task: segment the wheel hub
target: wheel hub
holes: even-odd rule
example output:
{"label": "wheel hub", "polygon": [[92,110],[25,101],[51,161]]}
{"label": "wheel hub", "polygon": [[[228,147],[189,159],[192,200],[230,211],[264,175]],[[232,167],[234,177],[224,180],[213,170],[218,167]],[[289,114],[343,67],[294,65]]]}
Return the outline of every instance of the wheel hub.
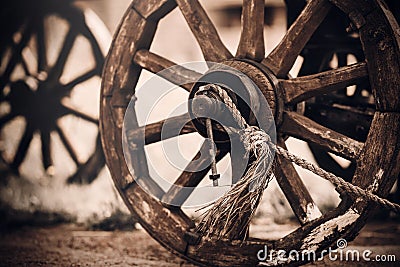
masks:
{"label": "wheel hub", "polygon": [[23,116],[33,125],[35,129],[45,129],[50,130],[55,127],[57,119],[64,115],[61,99],[66,95],[62,92],[58,93],[54,88],[62,88],[61,84],[50,84],[45,81],[39,82],[37,89],[36,89],[26,81],[20,80],[12,84],[10,92],[7,97],[11,106],[11,110],[16,114]]}
{"label": "wheel hub", "polygon": [[280,121],[281,118],[283,102],[279,92],[277,78],[265,67],[252,60],[230,60],[214,66],[195,83],[191,90],[189,97],[189,111],[194,118],[193,122],[198,132],[203,136],[207,136],[204,118],[211,116],[214,121],[224,121],[220,124],[217,123],[213,124],[215,141],[224,142],[230,139],[222,126],[233,126],[233,121],[229,119],[229,115],[225,107],[219,103],[224,101],[212,92],[204,92],[204,87],[211,84],[217,85],[226,90],[247,122],[251,125],[269,124],[273,121]]}

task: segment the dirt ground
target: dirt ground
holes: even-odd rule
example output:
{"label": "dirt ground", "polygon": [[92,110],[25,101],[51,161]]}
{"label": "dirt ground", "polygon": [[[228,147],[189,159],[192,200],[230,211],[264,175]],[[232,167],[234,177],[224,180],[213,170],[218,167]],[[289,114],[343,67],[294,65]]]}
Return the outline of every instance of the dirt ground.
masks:
{"label": "dirt ground", "polygon": [[[48,227],[30,227],[26,226],[3,231],[0,236],[0,266],[7,266],[184,266],[188,267],[193,265],[175,256],[162,247],[143,230],[125,231],[91,231],[84,227],[73,224],[62,224]],[[361,250],[370,249],[376,254],[389,254],[396,255],[397,261],[380,265],[375,262],[346,262],[346,266],[400,266],[400,224],[396,222],[367,224],[355,241],[351,242],[349,248]],[[310,264],[307,266],[342,266],[344,262],[330,262],[326,260],[317,264]]]}

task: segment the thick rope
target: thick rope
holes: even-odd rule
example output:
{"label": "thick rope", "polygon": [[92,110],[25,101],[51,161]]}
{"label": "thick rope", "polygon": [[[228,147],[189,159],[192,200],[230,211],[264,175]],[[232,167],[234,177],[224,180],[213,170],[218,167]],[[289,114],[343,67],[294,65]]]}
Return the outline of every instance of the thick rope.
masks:
{"label": "thick rope", "polygon": [[384,208],[392,211],[396,213],[400,213],[400,205],[391,202],[374,194],[370,191],[360,188],[329,172],[328,172],[312,163],[295,155],[284,149],[272,143],[267,133],[255,126],[249,126],[232,100],[225,90],[216,85],[212,85],[211,88],[217,93],[230,111],[234,119],[243,130],[243,135],[242,139],[247,149],[251,149],[255,146],[258,146],[262,143],[267,143],[270,148],[290,161],[303,168],[308,170],[332,183],[337,188],[348,193],[355,198],[363,198],[378,204],[379,205]]}

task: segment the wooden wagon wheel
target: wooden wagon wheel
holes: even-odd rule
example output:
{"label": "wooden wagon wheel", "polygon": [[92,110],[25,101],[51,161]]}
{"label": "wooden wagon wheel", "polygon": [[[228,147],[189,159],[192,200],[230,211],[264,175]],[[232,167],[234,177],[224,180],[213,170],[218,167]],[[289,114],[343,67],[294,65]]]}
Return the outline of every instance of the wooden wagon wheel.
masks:
{"label": "wooden wagon wheel", "polygon": [[[242,34],[236,56],[232,56],[221,41],[211,21],[198,1],[179,0],[175,1],[133,1],[123,18],[112,45],[105,67],[102,87],[100,124],[106,159],[117,188],[131,212],[137,216],[142,226],[163,245],[175,253],[198,264],[228,266],[258,265],[257,253],[265,248],[288,251],[295,250],[299,251],[310,250],[320,252],[339,238],[353,239],[364,224],[373,205],[361,199],[351,200],[345,198],[335,209],[321,215],[318,209],[291,163],[278,156],[276,160],[275,176],[301,226],[288,235],[278,240],[268,240],[248,238],[243,242],[236,240],[211,240],[203,238],[198,244],[188,237],[194,223],[181,208],[164,206],[158,198],[148,194],[139,183],[153,189],[147,170],[143,144],[133,144],[137,152],[131,159],[135,174],[131,174],[123,157],[122,130],[125,112],[143,68],[155,73],[175,64],[149,51],[158,22],[177,6],[183,14],[201,49],[206,60],[237,66],[261,88],[267,84],[273,91],[275,96],[264,95],[275,111],[280,145],[284,146],[284,136],[292,136],[313,143],[343,157],[356,160],[357,166],[352,183],[363,188],[375,189],[377,194],[383,196],[387,195],[400,171],[399,161],[400,131],[400,99],[398,90],[400,81],[399,44],[395,34],[399,29],[394,19],[382,1],[315,0],[308,3],[281,41],[268,56],[264,59],[263,19],[264,0],[244,0],[242,16]],[[345,86],[359,83],[365,79],[369,80],[375,100],[376,109],[367,140],[363,143],[329,129],[296,112],[296,104],[311,97],[341,89]],[[288,73],[300,53],[316,29],[331,10],[340,9],[350,20],[358,32],[365,57],[365,61],[312,75],[288,79]],[[129,123],[137,128],[136,133],[150,142],[160,141],[159,129],[164,125],[164,120],[146,127],[157,131],[145,131],[146,126],[139,127],[135,117]],[[184,172],[175,184],[197,184],[206,173]],[[197,75],[190,70],[186,69],[172,73],[165,78],[177,84],[188,75]],[[278,261],[276,256],[269,264],[290,264],[299,265],[298,261]],[[174,197],[171,193],[158,190],[158,197]],[[195,128],[189,125],[183,133],[194,132]]]}
{"label": "wooden wagon wheel", "polygon": [[[366,80],[349,88],[344,87],[340,90],[311,98],[305,101],[305,116],[322,125],[361,142],[365,142],[369,131],[375,110],[375,106],[372,91],[368,81]],[[331,65],[342,67],[365,60],[360,40],[357,31],[351,26],[348,18],[338,10],[334,10],[324,22],[323,26],[318,28],[312,39],[307,43],[302,52],[303,62],[299,72],[298,76],[305,76],[332,69]],[[309,146],[319,166],[349,181],[353,177],[356,167],[356,161],[351,161],[343,166],[330,154],[325,150],[317,145],[309,142]],[[289,11],[288,18],[288,25],[292,24],[300,13],[306,3],[299,1],[295,2],[289,1],[285,1]],[[397,21],[397,23],[400,15],[397,7],[394,1],[387,0],[386,3]],[[394,198],[398,201],[396,195],[400,192],[398,186]]]}
{"label": "wooden wagon wheel", "polygon": [[[53,3],[42,1],[31,3],[27,1],[15,1],[9,4],[2,10],[1,29],[3,39],[0,46],[1,64],[0,74],[1,104],[1,113],[0,126],[2,133],[1,157],[10,170],[26,177],[41,177],[45,174],[67,178],[69,183],[89,183],[95,179],[105,164],[98,128],[97,107],[94,96],[100,87],[100,78],[106,48],[108,44],[106,28],[95,14],[88,9],[79,8],[68,1]],[[40,136],[40,145],[36,145],[35,139]],[[86,140],[77,140],[82,137]],[[82,132],[89,133],[84,136]]]}

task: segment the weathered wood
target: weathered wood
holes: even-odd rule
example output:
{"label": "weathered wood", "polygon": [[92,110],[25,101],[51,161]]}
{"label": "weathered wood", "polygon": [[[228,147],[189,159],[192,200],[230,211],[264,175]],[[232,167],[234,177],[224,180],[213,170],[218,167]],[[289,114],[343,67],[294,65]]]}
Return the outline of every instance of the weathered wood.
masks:
{"label": "weathered wood", "polygon": [[[181,134],[179,135],[191,133],[196,131],[191,121],[190,115],[187,113],[181,115],[173,117],[167,119],[130,130],[127,132],[127,136],[128,142],[132,142],[138,144],[144,144],[146,145],[161,141],[170,138],[176,137],[176,133]],[[164,125],[168,125],[168,130],[175,130],[179,127],[183,127],[180,132],[174,131],[175,132],[167,131],[163,131]],[[162,130],[163,132],[163,136],[161,136]]]}
{"label": "weathered wood", "polygon": [[197,72],[193,70],[188,69],[158,55],[150,52],[147,50],[139,50],[134,57],[134,62],[143,68],[152,72],[173,83],[182,87],[188,91],[190,91],[193,85],[203,74]]}
{"label": "weathered wood", "polygon": [[[126,181],[130,177],[124,177],[125,167],[125,159],[121,158],[122,148],[114,144],[121,143],[120,124],[124,109],[122,105],[125,97],[130,100],[129,90],[135,87],[135,83],[125,82],[126,72],[109,72],[111,66],[118,70],[118,64],[125,64],[120,60],[123,56],[106,67],[102,96],[102,115],[101,124],[104,143],[109,165],[118,189],[129,207],[146,230],[163,245],[179,254],[196,262],[206,265],[237,266],[249,265],[254,266],[258,263],[257,254],[259,250],[264,249],[264,245],[268,245],[268,249],[284,249],[288,252],[292,249],[322,249],[330,245],[340,237],[345,237],[349,241],[364,223],[367,213],[363,207],[343,205],[331,212],[303,226],[293,233],[275,242],[270,242],[263,240],[253,242],[202,240],[201,244],[187,247],[184,241],[184,232],[193,226],[190,220],[178,209],[168,209],[162,206],[161,202],[147,194],[141,187],[134,183],[122,192],[120,186],[122,181]],[[369,136],[371,144],[376,143],[365,152],[365,157],[370,157],[368,162],[359,171],[358,175],[368,187],[374,181],[367,181],[370,174],[375,175],[382,169],[389,176],[397,177],[400,167],[392,163],[400,161],[398,154],[400,150],[399,129],[400,119],[398,113],[386,113],[380,118],[376,118]],[[327,128],[317,127],[317,131],[313,132],[306,128],[300,131],[299,135],[311,133],[312,140],[325,144],[325,148],[333,147],[339,149],[344,141],[335,145],[331,131],[327,142],[323,137]],[[126,36],[135,43],[142,33],[139,28],[138,34],[132,34],[136,28],[131,25],[122,27],[125,30],[116,35]],[[390,189],[394,178],[390,177],[390,183],[383,182],[379,185],[385,194]],[[346,139],[345,150],[353,150],[352,145],[356,144],[356,148],[360,151],[359,143],[354,142],[350,139]],[[121,109],[116,112],[110,99],[114,94]],[[300,128],[301,121],[291,120],[294,124],[292,129],[295,133]],[[357,9],[361,2],[346,0],[340,2],[353,3]],[[112,79],[117,80],[116,85],[109,90],[109,84]],[[127,51],[123,51],[131,61],[134,54]],[[370,67],[370,61],[367,57],[369,72],[374,73]],[[123,46],[125,50],[131,44],[127,41]],[[316,3],[322,3],[322,1],[309,1],[309,5]],[[389,132],[390,141],[386,141],[386,132]],[[113,48],[110,54],[114,54],[119,49]],[[362,215],[356,214],[355,207]],[[316,124],[311,124],[313,131]],[[137,75],[141,72],[130,72]],[[375,169],[375,162],[379,162]],[[121,88],[120,84],[127,85]],[[389,150],[389,155],[384,154]],[[204,21],[196,21],[200,24]],[[117,117],[111,113],[117,113]],[[282,61],[287,59],[283,56]],[[122,88],[127,91],[118,90]],[[372,135],[373,130],[376,134]]]}
{"label": "weathered wood", "polygon": [[280,80],[279,83],[284,92],[285,100],[286,103],[297,103],[303,101],[312,97],[336,91],[365,79],[368,75],[367,64],[364,62],[360,62],[349,66],[343,67],[333,70],[323,72],[316,74],[305,76],[287,80]]}
{"label": "weathered wood", "polygon": [[338,155],[348,159],[358,159],[360,153],[362,149],[363,144],[350,138],[325,127],[295,112],[284,112],[283,118],[283,122],[279,129],[281,132],[305,141],[314,143]]}
{"label": "weathered wood", "polygon": [[[359,31],[361,41],[364,47],[365,55],[368,60],[368,66],[369,72],[374,75],[369,76],[371,85],[378,111],[387,111],[400,112],[400,99],[399,95],[400,81],[400,39],[399,35],[400,29],[393,17],[388,14],[385,14],[378,8],[364,18],[370,23],[362,27]],[[382,9],[385,10],[382,3],[381,2]],[[392,27],[387,27],[388,23]]]}
{"label": "weathered wood", "polygon": [[[137,50],[142,49],[148,49],[154,36],[157,24],[152,21],[146,21],[135,9],[129,8],[125,14],[123,19],[117,31],[119,34],[116,35],[110,49],[114,52],[107,57],[105,65],[103,84],[102,83],[103,93],[106,96],[111,96],[114,98],[118,96],[114,91],[122,90],[126,90],[128,91],[123,93],[124,101],[119,101],[113,100],[113,105],[126,106],[134,92],[132,85],[136,84],[140,74],[140,67],[132,65],[132,59]],[[135,25],[133,30],[131,25]]]}
{"label": "weathered wood", "polygon": [[[201,147],[200,150],[189,163],[185,169],[170,188],[167,192],[162,198],[162,202],[169,206],[182,206],[197,186],[203,179],[210,169],[210,164],[211,162],[209,157],[204,157],[203,153],[208,153],[210,144],[208,142],[204,142]],[[217,150],[216,157],[217,161],[221,160],[227,153],[226,149],[225,151]],[[196,172],[190,170],[200,170]],[[201,156],[203,160],[199,160]]]}
{"label": "weathered wood", "polygon": [[[386,113],[376,112],[373,120],[367,140],[365,143],[353,181],[353,183],[364,188],[372,184],[375,178],[381,187],[378,191],[378,195],[386,196],[389,192],[394,182],[400,173],[400,144],[400,113]],[[368,174],[367,176],[363,174]]]}
{"label": "weathered wood", "polygon": [[176,2],[172,0],[148,0],[146,1],[133,1],[132,4],[132,8],[134,8],[141,16],[147,20],[159,21],[160,19],[173,10],[176,6]]}
{"label": "weathered wood", "polygon": [[[322,214],[317,206],[314,202],[306,187],[295,169],[292,163],[277,153],[275,156],[274,168],[275,172],[274,173],[278,183],[289,203],[294,213],[299,221],[301,225],[303,225],[321,216]],[[278,145],[286,149],[287,149],[283,140],[281,138],[278,142]]]}
{"label": "weathered wood", "polygon": [[240,40],[236,54],[236,57],[241,58],[249,58],[257,61],[261,61],[265,56],[264,33],[264,0],[243,0],[241,23],[241,35]]}
{"label": "weathered wood", "polygon": [[136,215],[142,227],[146,229],[148,233],[166,247],[182,254],[184,254],[187,246],[186,241],[184,241],[184,234],[189,228],[193,227],[193,222],[179,209],[168,209],[162,206],[161,203],[146,192],[138,185],[134,185],[125,190],[125,194],[130,208]]}
{"label": "weathered wood", "polygon": [[288,73],[292,67],[297,57],[320,24],[324,19],[328,13],[331,7],[331,5],[328,0],[316,0],[312,1],[309,1],[304,9],[296,20],[291,26],[282,40],[266,58],[262,61],[274,74],[280,78],[284,78]]}
{"label": "weathered wood", "polygon": [[198,0],[176,0],[177,3],[182,12],[202,51],[205,60],[213,62],[219,62],[233,57],[229,51],[222,42],[212,22],[201,5]]}

